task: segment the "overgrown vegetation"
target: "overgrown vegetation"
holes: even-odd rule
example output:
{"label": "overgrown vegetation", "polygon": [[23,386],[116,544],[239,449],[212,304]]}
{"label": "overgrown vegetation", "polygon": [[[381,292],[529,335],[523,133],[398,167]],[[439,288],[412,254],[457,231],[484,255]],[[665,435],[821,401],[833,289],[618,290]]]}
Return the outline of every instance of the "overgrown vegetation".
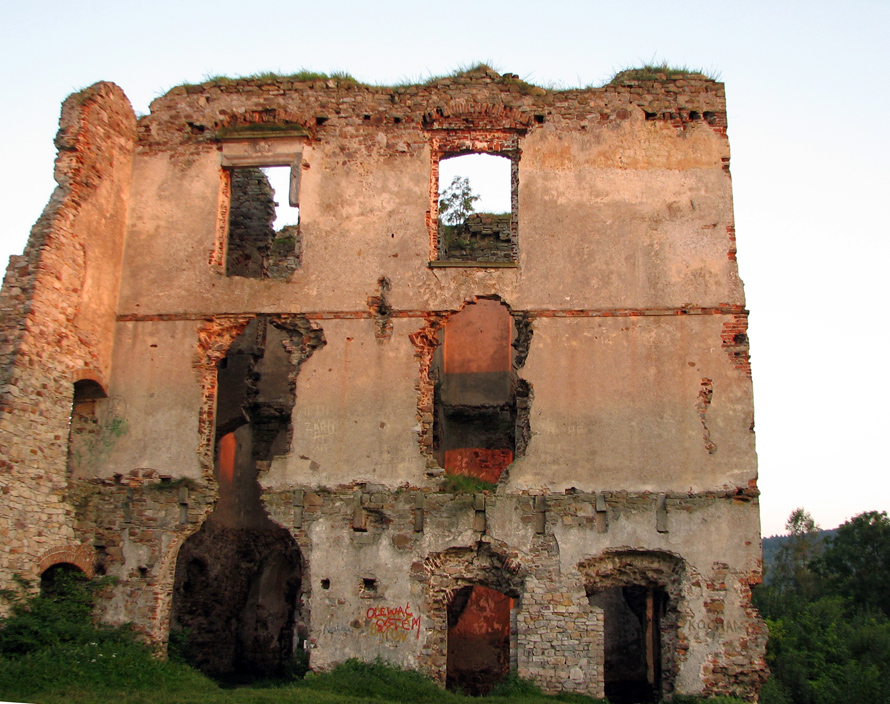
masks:
{"label": "overgrown vegetation", "polygon": [[647,63],[640,67],[633,67],[621,70],[610,80],[609,85],[620,84],[628,80],[641,81],[654,81],[663,82],[690,77],[696,79],[709,78],[713,80],[718,80],[718,76],[713,76],[700,69],[694,69],[687,66],[672,66],[665,62],[658,64]]}
{"label": "overgrown vegetation", "polygon": [[442,488],[443,492],[453,494],[468,494],[494,490],[496,485],[492,483],[470,475],[456,474],[445,474]]}
{"label": "overgrown vegetation", "polygon": [[[269,71],[237,76],[215,75],[205,75],[200,83],[185,82],[179,85],[186,87],[214,84],[221,85],[237,83],[260,82],[268,83],[334,81],[339,85],[351,86],[402,88],[433,85],[444,80],[481,76],[496,78],[509,85],[515,86],[514,90],[522,94],[540,94],[602,87],[598,85],[568,86],[556,82],[534,83],[511,73],[503,73],[486,61],[460,65],[450,73],[405,78],[392,85],[385,85],[360,81],[346,71],[320,72],[307,69],[301,69],[292,73]],[[629,80],[663,82],[683,78],[719,80],[719,74],[683,66],[672,66],[665,62],[658,64],[647,63],[639,67],[630,67],[619,72],[603,85],[615,85]]]}
{"label": "overgrown vegetation", "polygon": [[785,524],[790,536],[778,551],[769,584],[755,590],[755,603],[767,621],[770,631],[767,658],[773,674],[761,693],[761,704],[847,704],[851,702],[890,704],[890,520],[885,512],[865,512],[844,523],[834,535],[823,540],[812,517],[803,509],[796,509]]}

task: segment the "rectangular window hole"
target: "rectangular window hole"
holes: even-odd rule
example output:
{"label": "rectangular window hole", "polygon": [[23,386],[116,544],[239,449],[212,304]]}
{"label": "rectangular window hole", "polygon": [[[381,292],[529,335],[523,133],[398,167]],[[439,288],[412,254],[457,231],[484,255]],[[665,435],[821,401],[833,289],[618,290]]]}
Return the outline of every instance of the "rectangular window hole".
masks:
{"label": "rectangular window hole", "polygon": [[362,593],[369,594],[376,594],[378,590],[378,581],[373,578],[362,578],[361,588],[360,589]]}
{"label": "rectangular window hole", "polygon": [[231,169],[231,191],[226,266],[226,275],[253,278],[287,280],[300,263],[302,248],[299,224],[299,207],[291,204],[297,202],[291,166],[267,166],[235,168]]}
{"label": "rectangular window hole", "polygon": [[439,261],[490,263],[514,262],[516,258],[516,212],[518,181],[514,162],[510,157],[489,153],[471,153],[441,158],[439,163],[438,200],[438,257]]}

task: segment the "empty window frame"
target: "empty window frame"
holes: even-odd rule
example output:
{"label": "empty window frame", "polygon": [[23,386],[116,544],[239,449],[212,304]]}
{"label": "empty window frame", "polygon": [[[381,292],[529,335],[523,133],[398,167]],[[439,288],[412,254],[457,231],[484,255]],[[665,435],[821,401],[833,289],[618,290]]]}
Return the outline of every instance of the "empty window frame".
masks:
{"label": "empty window frame", "polygon": [[225,265],[225,275],[252,278],[287,280],[300,264],[302,246],[300,234],[298,201],[292,168],[287,166],[233,167],[229,171],[229,185],[230,197]]}
{"label": "empty window frame", "polygon": [[430,208],[431,266],[464,266],[487,267],[517,266],[518,260],[518,175],[519,158],[518,137],[511,135],[504,139],[475,139],[444,137],[434,140],[431,173],[431,204]]}

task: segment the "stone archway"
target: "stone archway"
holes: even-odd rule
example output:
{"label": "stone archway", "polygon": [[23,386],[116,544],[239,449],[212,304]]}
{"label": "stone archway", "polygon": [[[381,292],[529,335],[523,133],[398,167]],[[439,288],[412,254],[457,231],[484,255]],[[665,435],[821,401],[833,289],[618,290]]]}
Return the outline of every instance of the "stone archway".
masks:
{"label": "stone archway", "polygon": [[678,636],[678,620],[682,598],[681,588],[685,565],[681,558],[665,552],[628,550],[614,552],[582,562],[579,566],[591,606],[603,613],[604,628],[602,646],[604,669],[605,694],[610,701],[619,704],[661,701],[662,697],[672,692],[679,667]]}
{"label": "stone archway", "polygon": [[469,693],[484,694],[515,665],[516,641],[515,615],[524,587],[526,572],[514,554],[494,543],[480,542],[472,546],[453,548],[429,556],[424,563],[428,576],[426,588],[426,611],[433,624],[424,652],[429,653],[421,664],[428,673],[451,688],[459,688]]}
{"label": "stone archway", "polygon": [[69,545],[57,547],[49,550],[42,555],[37,563],[36,571],[38,575],[42,575],[49,569],[58,564],[67,564],[75,567],[90,579],[95,576],[96,568],[96,553],[93,547],[88,543],[77,545]]}

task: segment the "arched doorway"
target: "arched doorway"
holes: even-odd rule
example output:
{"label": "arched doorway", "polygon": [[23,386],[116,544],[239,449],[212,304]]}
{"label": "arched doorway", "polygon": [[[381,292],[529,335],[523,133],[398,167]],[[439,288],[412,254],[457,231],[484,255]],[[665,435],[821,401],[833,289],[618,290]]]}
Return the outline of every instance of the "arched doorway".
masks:
{"label": "arched doorway", "polygon": [[427,586],[427,613],[434,624],[425,649],[432,655],[424,668],[448,687],[476,695],[486,694],[515,666],[516,650],[516,614],[524,588],[525,570],[500,544],[480,542],[473,546],[449,549],[429,556],[425,561],[430,580]]}
{"label": "arched doorway", "polygon": [[81,581],[85,582],[90,579],[81,568],[73,564],[65,562],[61,562],[52,565],[43,571],[40,576],[40,594],[43,596],[55,596],[63,593],[71,582],[76,581]]}

